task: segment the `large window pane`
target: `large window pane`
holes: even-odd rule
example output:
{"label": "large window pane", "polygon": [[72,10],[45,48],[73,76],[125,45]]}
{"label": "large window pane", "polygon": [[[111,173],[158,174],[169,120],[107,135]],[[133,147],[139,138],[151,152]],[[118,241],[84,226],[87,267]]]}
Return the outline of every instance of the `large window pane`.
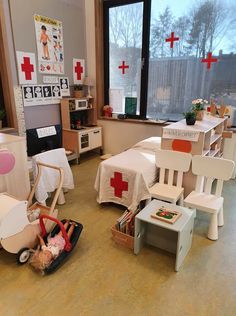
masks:
{"label": "large window pane", "polygon": [[115,112],[127,112],[130,114],[138,115],[140,110],[140,95],[141,61],[142,37],[143,4],[141,1],[140,3],[136,3],[109,8],[109,89],[109,101]]}
{"label": "large window pane", "polygon": [[[177,120],[182,118],[182,113],[191,107],[191,101],[196,98],[200,98],[209,99],[214,98],[219,103],[230,104],[236,107],[236,22],[235,13],[236,5],[235,0],[205,0],[201,1],[185,0],[176,1],[168,0],[159,1],[153,0],[151,11],[150,51],[149,70],[147,112],[147,116],[154,119],[159,118],[173,120]],[[212,53],[212,58],[217,58],[217,62],[212,62],[207,69],[207,63],[201,61],[209,57],[208,53]],[[166,42],[166,39],[171,38],[171,33],[175,40],[171,49],[171,42]]]}

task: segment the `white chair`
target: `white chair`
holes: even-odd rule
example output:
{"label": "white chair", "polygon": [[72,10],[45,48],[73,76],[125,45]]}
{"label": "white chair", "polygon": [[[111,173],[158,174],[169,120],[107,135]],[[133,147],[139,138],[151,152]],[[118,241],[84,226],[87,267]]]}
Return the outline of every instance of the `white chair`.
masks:
{"label": "white chair", "polygon": [[[184,188],[182,187],[183,177],[183,173],[189,170],[192,157],[191,154],[185,153],[169,150],[156,150],[156,164],[159,169],[160,167],[159,177],[159,181],[153,186],[149,189],[152,198],[161,200],[175,204],[179,201],[179,205],[183,205],[183,196]],[[168,170],[168,179],[166,174]],[[175,171],[177,175],[175,180]],[[167,184],[165,182],[167,178]]]}
{"label": "white chair", "polygon": [[[196,185],[195,190],[188,195],[184,201],[185,206],[197,209],[211,214],[211,219],[208,232],[208,238],[212,240],[218,240],[218,226],[224,226],[223,211],[223,204],[224,198],[221,196],[223,187],[223,181],[231,178],[234,168],[234,163],[233,161],[220,158],[209,157],[205,156],[201,156],[195,155],[192,160],[192,171],[197,177]],[[212,184],[215,178],[217,180],[215,192],[212,192]]]}

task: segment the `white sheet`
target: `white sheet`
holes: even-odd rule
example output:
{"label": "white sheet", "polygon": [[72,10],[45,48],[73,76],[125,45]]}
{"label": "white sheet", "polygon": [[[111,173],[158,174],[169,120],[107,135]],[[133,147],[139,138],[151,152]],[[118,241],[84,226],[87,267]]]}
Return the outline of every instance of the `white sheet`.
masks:
{"label": "white sheet", "polygon": [[[95,183],[95,188],[98,193],[97,199],[98,203],[109,202],[117,203],[125,206],[130,210],[135,210],[142,199],[143,200],[150,198],[149,187],[153,185],[156,181],[157,174],[157,170],[155,162],[155,155],[156,143],[153,149],[144,149],[138,146],[135,147],[102,162],[101,162],[99,166]],[[128,183],[128,191],[122,191],[122,197],[116,196],[114,187],[111,186],[111,179],[114,179],[115,172],[121,173],[123,181]]]}
{"label": "white sheet", "polygon": [[[74,189],[74,184],[72,172],[67,159],[64,148],[59,148],[53,150],[47,151],[39,154],[32,157],[32,163],[34,179],[36,179],[37,173],[37,168],[36,163],[37,161],[62,168],[64,170],[64,174],[63,189]],[[42,173],[37,187],[35,192],[35,196],[37,200],[41,203],[45,203],[45,202],[48,197],[48,192],[53,192],[57,188],[59,181],[59,171],[48,168],[42,168]]]}

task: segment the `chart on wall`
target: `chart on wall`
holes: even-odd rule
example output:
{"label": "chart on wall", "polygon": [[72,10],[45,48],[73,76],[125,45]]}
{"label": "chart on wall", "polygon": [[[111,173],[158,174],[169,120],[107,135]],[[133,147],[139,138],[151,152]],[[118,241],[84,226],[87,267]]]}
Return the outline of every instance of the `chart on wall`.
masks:
{"label": "chart on wall", "polygon": [[40,73],[49,74],[64,74],[64,59],[63,36],[62,23],[63,22],[36,14],[34,15],[36,39],[38,56],[38,68]]}

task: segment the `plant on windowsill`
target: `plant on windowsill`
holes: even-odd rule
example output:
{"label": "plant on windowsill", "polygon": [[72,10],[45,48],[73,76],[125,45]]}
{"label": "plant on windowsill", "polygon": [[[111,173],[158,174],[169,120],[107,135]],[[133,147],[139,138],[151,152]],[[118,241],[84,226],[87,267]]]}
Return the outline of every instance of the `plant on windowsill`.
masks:
{"label": "plant on windowsill", "polygon": [[6,114],[6,113],[4,109],[0,109],[0,130],[2,127],[2,121],[4,118]]}
{"label": "plant on windowsill", "polygon": [[189,112],[184,112],[183,114],[186,120],[186,124],[189,125],[194,125],[196,121],[196,113],[193,111],[187,111]]}
{"label": "plant on windowsill", "polygon": [[84,97],[83,85],[81,84],[77,85],[74,85],[74,97],[76,98],[80,98]]}
{"label": "plant on windowsill", "polygon": [[204,114],[204,106],[208,104],[208,101],[206,100],[200,99],[196,99],[192,101],[192,109],[196,114],[196,120],[203,120]]}

